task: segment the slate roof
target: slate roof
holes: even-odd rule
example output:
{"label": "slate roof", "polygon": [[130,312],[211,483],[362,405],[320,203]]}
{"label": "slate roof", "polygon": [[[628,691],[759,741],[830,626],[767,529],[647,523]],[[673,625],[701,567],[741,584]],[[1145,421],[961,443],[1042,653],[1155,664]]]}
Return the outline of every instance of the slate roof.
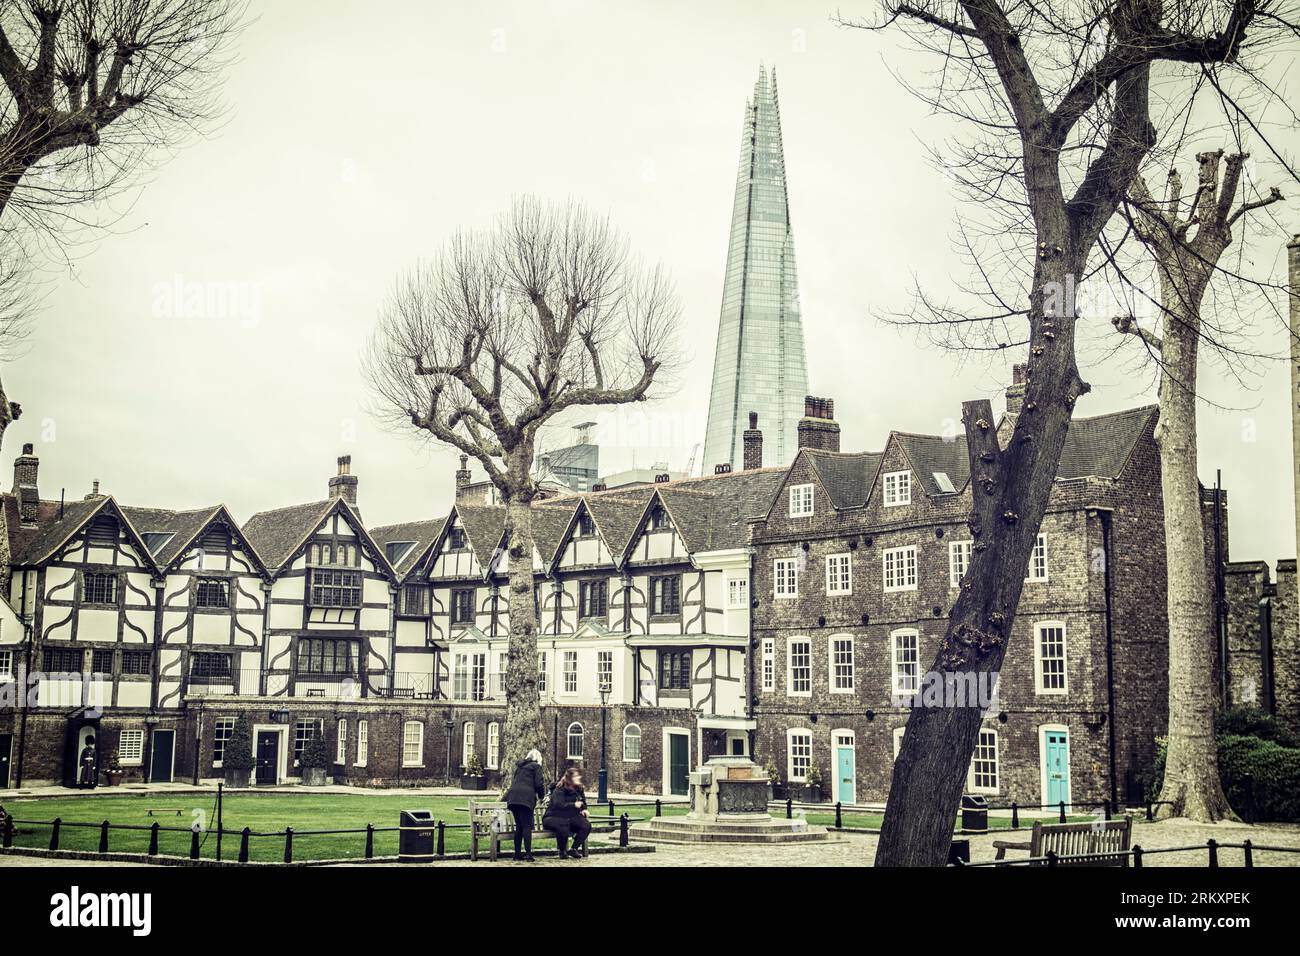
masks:
{"label": "slate roof", "polygon": [[11,532],[11,549],[14,565],[30,565],[40,563],[107,505],[110,499],[105,497],[69,502],[61,506],[59,502],[41,502],[35,527],[20,528],[15,498],[6,495],[5,505],[13,510],[7,515]]}
{"label": "slate roof", "polygon": [[398,542],[414,542],[413,546],[406,551],[394,565],[394,569],[400,577],[405,577],[419,561],[428,549],[439,536],[445,523],[445,518],[434,519],[401,523],[368,529],[371,536],[387,556],[387,545]]}
{"label": "slate roof", "polygon": [[[951,494],[964,488],[969,478],[969,465],[967,441],[964,433],[950,440],[937,436],[895,432],[893,436],[901,446],[926,494],[930,495]],[[951,489],[943,489],[936,478],[936,473],[946,474],[951,482]]]}
{"label": "slate roof", "polygon": [[805,452],[821,483],[831,497],[834,507],[841,510],[859,507],[865,504],[883,459],[883,454],[874,452],[840,453],[810,449]]}
{"label": "slate roof", "polygon": [[159,567],[166,567],[192,542],[223,509],[219,505],[190,511],[181,511],[123,506],[121,511],[140,536],[153,532],[169,532],[173,535],[151,556]]}
{"label": "slate roof", "polygon": [[504,506],[472,505],[457,503],[455,507],[471,548],[482,567],[486,570],[491,562],[495,550],[501,542],[504,531],[506,510]]}
{"label": "slate roof", "polygon": [[279,568],[292,557],[302,543],[316,528],[339,499],[329,499],[322,501],[284,507],[254,514],[242,527],[241,531],[268,568],[274,570]]}
{"label": "slate roof", "polygon": [[1058,470],[1058,479],[1071,479],[1091,476],[1115,478],[1121,474],[1136,444],[1160,409],[1156,404],[1093,417],[1073,420],[1062,454]]}
{"label": "slate roof", "polygon": [[558,499],[554,505],[549,501],[539,504],[532,509],[534,543],[543,563],[543,568],[548,568],[554,560],[560,545],[577,511],[578,503],[576,499]]}
{"label": "slate roof", "polygon": [[634,489],[618,489],[614,492],[594,493],[583,496],[586,503],[611,555],[620,556],[626,551],[631,538],[636,531],[653,492],[651,487]]}

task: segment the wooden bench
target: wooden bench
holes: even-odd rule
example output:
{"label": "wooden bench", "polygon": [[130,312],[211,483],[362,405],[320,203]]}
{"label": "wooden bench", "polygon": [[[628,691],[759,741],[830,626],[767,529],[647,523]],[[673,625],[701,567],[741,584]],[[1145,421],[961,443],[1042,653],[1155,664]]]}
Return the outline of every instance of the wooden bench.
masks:
{"label": "wooden bench", "polygon": [[[494,861],[498,859],[500,845],[504,842],[513,842],[515,830],[515,820],[504,801],[479,802],[469,801],[469,813],[471,824],[471,860],[478,860],[480,840],[487,842],[489,860]],[[556,839],[557,835],[541,826],[545,805],[539,802],[534,811],[533,839],[546,838]],[[504,827],[498,830],[493,828],[492,824],[499,810],[504,816]],[[585,841],[581,851],[584,858],[589,854]]]}
{"label": "wooden bench", "polygon": [[995,860],[1004,860],[1007,849],[1028,850],[1030,857],[1036,859],[1045,857],[1050,852],[1059,857],[1081,857],[1059,861],[1059,866],[1100,866],[1127,867],[1132,835],[1132,816],[1127,816],[1119,820],[1057,824],[1033,823],[1030,842],[995,840],[992,845],[997,851]]}

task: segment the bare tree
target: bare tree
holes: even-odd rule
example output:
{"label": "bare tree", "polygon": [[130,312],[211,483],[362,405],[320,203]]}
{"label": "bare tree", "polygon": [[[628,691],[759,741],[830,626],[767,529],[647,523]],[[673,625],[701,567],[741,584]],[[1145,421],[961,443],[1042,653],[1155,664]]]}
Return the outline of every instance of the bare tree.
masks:
{"label": "bare tree", "polygon": [[505,765],[543,744],[538,687],[531,504],[538,491],[532,472],[539,428],[568,409],[644,401],[673,364],[679,311],[673,286],[661,268],[644,269],[629,256],[627,243],[608,222],[576,204],[550,205],[528,198],[517,200],[489,233],[458,232],[433,262],[413,268],[399,279],[383,310],[365,362],[365,372],[378,399],[379,414],[475,458],[505,504],[509,586],[509,641],[506,680]]}
{"label": "bare tree", "polygon": [[1221,151],[1199,153],[1197,189],[1188,201],[1176,168],[1170,171],[1162,200],[1154,200],[1143,177],[1136,177],[1131,188],[1133,231],[1152,257],[1159,279],[1161,316],[1159,332],[1146,329],[1129,315],[1113,320],[1117,330],[1136,336],[1157,359],[1160,369],[1160,415],[1156,435],[1160,456],[1165,535],[1169,632],[1169,717],[1165,773],[1159,813],[1207,822],[1234,817],[1221,787],[1214,734],[1213,654],[1214,620],[1198,478],[1196,421],[1198,354],[1202,333],[1202,302],[1231,241],[1233,225],[1246,214],[1283,199],[1280,191],[1237,205],[1245,154],[1228,155],[1220,185]]}
{"label": "bare tree", "polygon": [[[1001,448],[988,401],[965,402],[963,416],[970,458],[973,554],[933,669],[970,685],[997,673],[1001,666],[1038,529],[1050,496],[1075,402],[1089,390],[1079,373],[1075,348],[1078,288],[1096,246],[1157,136],[1152,119],[1152,68],[1169,67],[1171,83],[1202,73],[1221,83],[1221,70],[1241,71],[1243,54],[1258,54],[1272,39],[1294,35],[1294,18],[1283,3],[1264,0],[1162,4],[1157,0],[1095,0],[1047,5],[993,0],[923,0],[913,3],[888,2],[884,22],[849,24],[876,29],[899,26],[942,61],[935,90],[924,95],[928,103],[956,117],[984,138],[954,168],[973,170],[990,206],[1002,202],[1010,229],[1021,228],[1029,240],[1018,253],[1031,275],[1026,302],[1005,300],[1008,329],[1022,317],[1027,326],[1028,378],[1024,403],[1006,447]],[[977,701],[964,706],[912,708],[894,771],[876,859],[877,865],[941,865],[946,859],[954,816],[983,717]]]}

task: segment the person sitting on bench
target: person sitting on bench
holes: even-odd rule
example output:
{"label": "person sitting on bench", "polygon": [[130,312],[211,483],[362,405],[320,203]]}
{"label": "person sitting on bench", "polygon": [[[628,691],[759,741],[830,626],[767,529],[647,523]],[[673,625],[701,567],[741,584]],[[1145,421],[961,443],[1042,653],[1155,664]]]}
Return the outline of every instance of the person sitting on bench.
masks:
{"label": "person sitting on bench", "polygon": [[[571,766],[565,772],[550,794],[549,803],[543,819],[543,827],[556,835],[558,851],[561,858],[581,859],[583,846],[591,830],[580,770]],[[570,836],[573,841],[572,848],[566,850]]]}
{"label": "person sitting on bench", "polygon": [[503,798],[514,818],[514,859],[535,862],[532,850],[532,835],[536,803],[546,794],[540,752],[533,748],[516,766],[511,784]]}

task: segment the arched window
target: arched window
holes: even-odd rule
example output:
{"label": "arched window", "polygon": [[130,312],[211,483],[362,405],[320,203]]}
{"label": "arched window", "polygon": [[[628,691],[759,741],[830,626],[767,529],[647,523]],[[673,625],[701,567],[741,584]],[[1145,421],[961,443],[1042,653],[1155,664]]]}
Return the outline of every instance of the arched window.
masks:
{"label": "arched window", "polygon": [[623,762],[640,762],[641,756],[641,729],[638,724],[633,723],[625,726],[623,733]]}
{"label": "arched window", "polygon": [[494,721],[487,724],[486,753],[486,768],[491,769],[498,769],[500,760],[499,752],[500,746],[500,724]]}
{"label": "arched window", "polygon": [[584,732],[582,724],[578,722],[574,722],[569,725],[567,732],[567,757],[571,760],[581,761],[583,757]]}

